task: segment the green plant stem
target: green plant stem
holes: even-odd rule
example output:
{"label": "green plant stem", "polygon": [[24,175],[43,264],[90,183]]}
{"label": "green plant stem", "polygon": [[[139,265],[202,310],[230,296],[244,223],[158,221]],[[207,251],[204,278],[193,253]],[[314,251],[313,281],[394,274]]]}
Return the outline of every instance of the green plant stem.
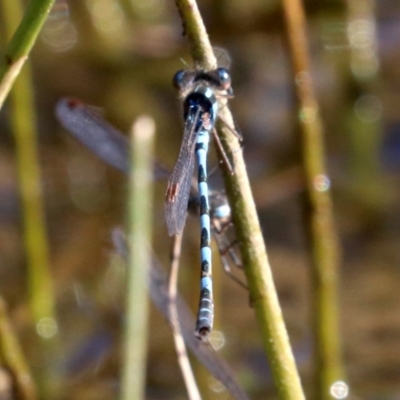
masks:
{"label": "green plant stem", "polygon": [[141,117],[134,125],[132,135],[132,151],[133,157],[130,178],[129,212],[130,244],[130,258],[127,285],[127,308],[124,347],[124,359],[121,400],[137,400],[145,398],[146,359],[149,305],[148,290],[149,275],[151,258],[150,249],[151,236],[152,182],[152,168],[154,132],[154,121],[148,117]]}
{"label": "green plant stem", "polygon": [[[349,88],[348,99],[351,103],[346,105],[346,126],[349,136],[347,152],[347,158],[350,162],[349,169],[349,186],[352,195],[361,206],[359,212],[363,209],[364,221],[366,225],[379,224],[390,200],[391,194],[382,170],[381,155],[383,143],[383,118],[380,110],[383,84],[379,66],[379,46],[375,11],[376,7],[376,1],[361,2],[354,0],[346,0],[347,32],[349,46],[348,59],[345,59],[346,65],[344,72]],[[362,32],[362,28],[354,28],[360,25],[358,21],[362,21],[369,26],[368,39],[363,46],[359,46],[355,43]],[[360,114],[360,102],[370,104],[362,106]]]}
{"label": "green plant stem", "polygon": [[37,397],[35,384],[19,343],[9,318],[7,314],[6,305],[3,299],[0,296],[0,351],[3,364],[12,374],[15,379],[16,387],[19,399],[28,400],[36,400]]}
{"label": "green plant stem", "polygon": [[331,399],[330,394],[331,385],[338,379],[343,379],[343,371],[339,336],[338,295],[338,273],[340,258],[340,250],[334,222],[332,202],[329,187],[330,183],[326,172],[322,124],[310,74],[310,65],[306,34],[305,14],[300,0],[283,0],[285,13],[295,86],[298,99],[298,112],[301,134],[302,161],[305,175],[307,189],[305,203],[305,211],[311,243],[312,260],[314,321],[317,367],[316,397],[318,400]]}
{"label": "green plant stem", "polygon": [[24,237],[28,267],[28,282],[31,311],[36,324],[48,318],[56,324],[55,309],[55,303],[52,279],[49,262],[49,252],[45,221],[45,216],[41,183],[41,176],[37,143],[36,120],[33,108],[33,101],[31,87],[30,69],[28,66],[22,73],[11,94],[13,106],[13,112],[11,117],[13,129],[16,141],[16,152],[19,180],[19,186],[22,202],[24,226]]}
{"label": "green plant stem", "polygon": [[[0,66],[0,110],[6,98],[13,84],[26,60],[47,17],[53,5],[55,0],[31,0],[27,8],[24,16],[11,40],[1,61]],[[3,0],[4,6],[4,10],[8,9],[11,13],[14,7],[19,8],[20,6],[18,2],[14,0]],[[6,20],[8,15],[5,13]]]}
{"label": "green plant stem", "polygon": [[[234,224],[241,251],[252,304],[261,330],[263,344],[266,351],[280,399],[285,400],[305,399],[292,352],[273,280],[264,242],[248,178],[241,148],[238,140],[226,126],[219,123],[219,136],[225,150],[233,164],[235,173],[232,175],[224,170],[224,176],[227,196],[232,210]],[[176,0],[177,4],[191,48],[192,55],[196,64],[205,69],[215,68],[216,61],[203,23],[195,1],[187,0]],[[233,126],[232,117],[227,106],[221,108],[220,114],[226,124]]]}
{"label": "green plant stem", "polygon": [[[28,271],[28,281],[31,311],[36,324],[46,319],[51,323],[56,324],[53,286],[49,263],[49,253],[45,222],[45,216],[42,198],[41,177],[39,163],[39,153],[37,143],[36,119],[34,107],[34,97],[32,87],[31,69],[28,64],[22,73],[11,94],[12,104],[11,123],[16,142],[16,153],[19,181],[19,185],[22,203],[24,227],[24,238],[27,255]],[[22,14],[22,8],[19,0],[14,0],[10,2],[3,2],[4,19],[8,37],[11,37],[13,29],[21,18]]]}

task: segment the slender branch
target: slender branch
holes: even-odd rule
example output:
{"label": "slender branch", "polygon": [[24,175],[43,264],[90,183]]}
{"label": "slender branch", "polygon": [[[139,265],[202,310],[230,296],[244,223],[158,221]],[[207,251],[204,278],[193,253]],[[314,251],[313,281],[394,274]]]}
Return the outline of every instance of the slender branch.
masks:
{"label": "slender branch", "polygon": [[[237,139],[227,127],[220,124],[219,136],[226,152],[229,156],[233,164],[235,173],[231,175],[224,170],[226,191],[233,215],[233,220],[241,251],[251,299],[261,331],[263,343],[268,357],[278,391],[281,400],[299,400],[305,398],[302,389],[283,319],[276,292],[261,230],[240,145]],[[207,34],[195,1],[191,0],[177,0],[176,3],[183,21],[195,62],[205,69],[214,68],[216,63]],[[232,117],[227,107],[222,107],[221,113],[224,121],[234,127]]]}
{"label": "slender branch", "polygon": [[330,390],[333,383],[339,379],[343,379],[343,372],[339,339],[338,304],[338,273],[340,258],[340,250],[334,222],[332,202],[330,194],[330,183],[326,170],[323,137],[323,129],[318,106],[310,74],[310,65],[306,32],[306,24],[304,10],[300,0],[283,0],[293,69],[293,75],[298,101],[298,112],[301,131],[301,142],[303,165],[305,175],[307,190],[305,202],[305,211],[311,243],[312,258],[314,322],[316,347],[317,371],[316,398],[320,400],[331,399]]}
{"label": "slender branch", "polygon": [[[9,44],[4,55],[0,65],[0,110],[13,84],[26,60],[49,13],[53,5],[55,0],[31,0],[27,8],[24,16]],[[14,1],[6,1],[11,8],[14,4]]]}
{"label": "slender branch", "polygon": [[175,235],[173,238],[173,244],[171,258],[171,265],[169,281],[169,293],[170,303],[169,308],[172,330],[178,361],[185,384],[189,400],[201,400],[201,398],[191,366],[182,334],[178,316],[177,303],[177,296],[178,274],[182,243],[182,235]]}
{"label": "slender branch", "polygon": [[133,157],[130,178],[130,197],[129,202],[130,224],[130,261],[128,265],[127,296],[127,310],[124,345],[124,360],[121,400],[139,400],[145,398],[145,377],[149,304],[148,287],[151,258],[149,242],[151,242],[152,172],[152,153],[155,127],[152,119],[143,116],[137,120],[133,127],[132,138],[132,151]]}

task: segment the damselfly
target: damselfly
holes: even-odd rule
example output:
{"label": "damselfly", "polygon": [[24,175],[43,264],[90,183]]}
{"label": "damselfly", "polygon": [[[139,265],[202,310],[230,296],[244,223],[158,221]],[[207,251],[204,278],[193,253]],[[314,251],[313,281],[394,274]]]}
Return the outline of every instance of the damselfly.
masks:
{"label": "damselfly", "polygon": [[[64,127],[100,158],[107,163],[125,174],[129,174],[129,143],[126,137],[87,106],[79,100],[71,98],[64,98],[59,101],[56,108],[56,116]],[[210,211],[212,231],[216,240],[224,269],[234,280],[245,286],[235,275],[231,273],[230,265],[240,265],[240,260],[226,236],[225,231],[230,224],[230,209],[226,198],[221,192],[210,191]],[[185,210],[198,215],[200,207],[197,188],[192,185],[190,189],[190,195]],[[159,163],[155,161],[153,170],[155,180],[166,180],[170,175],[169,170]]]}
{"label": "damselfly", "polygon": [[[94,153],[107,163],[125,174],[129,174],[130,169],[129,162],[129,143],[126,137],[87,106],[79,100],[71,98],[64,98],[59,101],[56,107],[56,116],[65,129],[71,133]],[[248,398],[237,385],[229,368],[209,347],[205,348],[199,344],[193,333],[193,321],[183,299],[179,298],[177,303],[179,320],[185,342],[198,358],[231,392],[237,398]],[[211,208],[210,212],[214,236],[219,247],[222,262],[226,271],[230,272],[230,262],[226,259],[225,252],[233,262],[240,264],[239,258],[233,250],[224,234],[225,228],[229,224],[230,216],[230,209],[225,196],[217,192],[211,192],[210,202]],[[150,294],[155,304],[168,319],[171,324],[177,323],[170,320],[168,302],[168,292],[165,274],[155,259],[151,266],[150,287]],[[153,168],[155,180],[165,180],[171,173],[159,163],[155,163]],[[187,209],[197,215],[199,206],[196,188],[192,188]],[[120,231],[115,231],[113,236],[120,253],[125,257],[127,250]],[[233,275],[233,279],[238,280]]]}
{"label": "damselfly", "polygon": [[185,127],[180,152],[168,182],[166,197],[165,217],[169,235],[181,234],[185,223],[195,161],[197,157],[198,171],[198,183],[201,237],[200,243],[201,251],[201,289],[198,315],[196,326],[196,333],[199,338],[206,338],[212,328],[213,320],[212,269],[211,238],[209,195],[207,180],[207,156],[211,132],[216,138],[215,123],[217,118],[219,105],[219,98],[228,98],[232,96],[231,79],[227,70],[221,67],[211,71],[198,71],[182,70],[175,73],[174,84],[179,89],[183,102]]}

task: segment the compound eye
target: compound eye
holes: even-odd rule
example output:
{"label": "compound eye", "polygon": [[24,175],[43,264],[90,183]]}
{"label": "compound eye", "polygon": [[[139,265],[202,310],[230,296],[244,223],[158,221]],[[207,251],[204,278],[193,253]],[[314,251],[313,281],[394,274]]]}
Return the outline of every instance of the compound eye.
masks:
{"label": "compound eye", "polygon": [[228,90],[231,86],[231,78],[229,72],[224,68],[218,68],[217,71],[218,77],[220,84],[221,89]]}
{"label": "compound eye", "polygon": [[186,70],[178,70],[180,71],[176,72],[173,78],[173,85],[176,89],[180,89],[182,86],[184,81],[185,75]]}

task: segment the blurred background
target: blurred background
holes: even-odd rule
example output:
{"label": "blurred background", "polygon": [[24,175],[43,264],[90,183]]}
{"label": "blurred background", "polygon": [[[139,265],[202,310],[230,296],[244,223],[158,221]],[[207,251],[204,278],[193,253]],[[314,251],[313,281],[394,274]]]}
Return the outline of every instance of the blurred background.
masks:
{"label": "blurred background", "polygon": [[[52,399],[116,399],[120,380],[122,322],[124,317],[124,264],[112,245],[111,230],[126,223],[127,178],[103,163],[61,128],[54,116],[55,103],[63,96],[74,96],[87,103],[123,132],[128,132],[135,119],[144,113],[152,116],[157,124],[156,157],[171,168],[179,151],[183,125],[181,105],[171,82],[175,71],[192,66],[187,40],[174,1],[158,0],[57,0],[31,55],[37,129],[49,259],[56,306],[54,317],[34,323],[30,311],[27,277],[27,262],[15,150],[15,139],[11,123],[13,108],[8,100],[0,115],[0,291],[34,377]],[[395,0],[317,0],[305,1],[313,78],[322,113],[337,226],[343,250],[340,285],[341,330],[344,362],[351,399],[382,400],[400,399],[400,202],[400,3]],[[306,391],[310,390],[313,342],[310,322],[309,261],[300,201],[304,186],[299,168],[295,104],[282,9],[279,1],[202,0],[198,1],[212,44],[228,51],[235,98],[229,103],[244,139],[244,154],[292,346]],[[216,334],[220,354],[228,361],[251,399],[277,398],[247,292],[223,273],[215,250]],[[168,324],[157,310],[152,307],[147,378],[147,399],[182,399],[186,396]],[[195,312],[198,299],[198,220],[189,216],[183,244],[179,290]],[[167,271],[170,243],[163,219],[165,182],[155,184],[153,249]],[[205,398],[228,399],[230,395],[193,360]],[[217,172],[210,180],[214,189],[223,189]],[[215,165],[215,154],[211,154],[211,165]]]}

